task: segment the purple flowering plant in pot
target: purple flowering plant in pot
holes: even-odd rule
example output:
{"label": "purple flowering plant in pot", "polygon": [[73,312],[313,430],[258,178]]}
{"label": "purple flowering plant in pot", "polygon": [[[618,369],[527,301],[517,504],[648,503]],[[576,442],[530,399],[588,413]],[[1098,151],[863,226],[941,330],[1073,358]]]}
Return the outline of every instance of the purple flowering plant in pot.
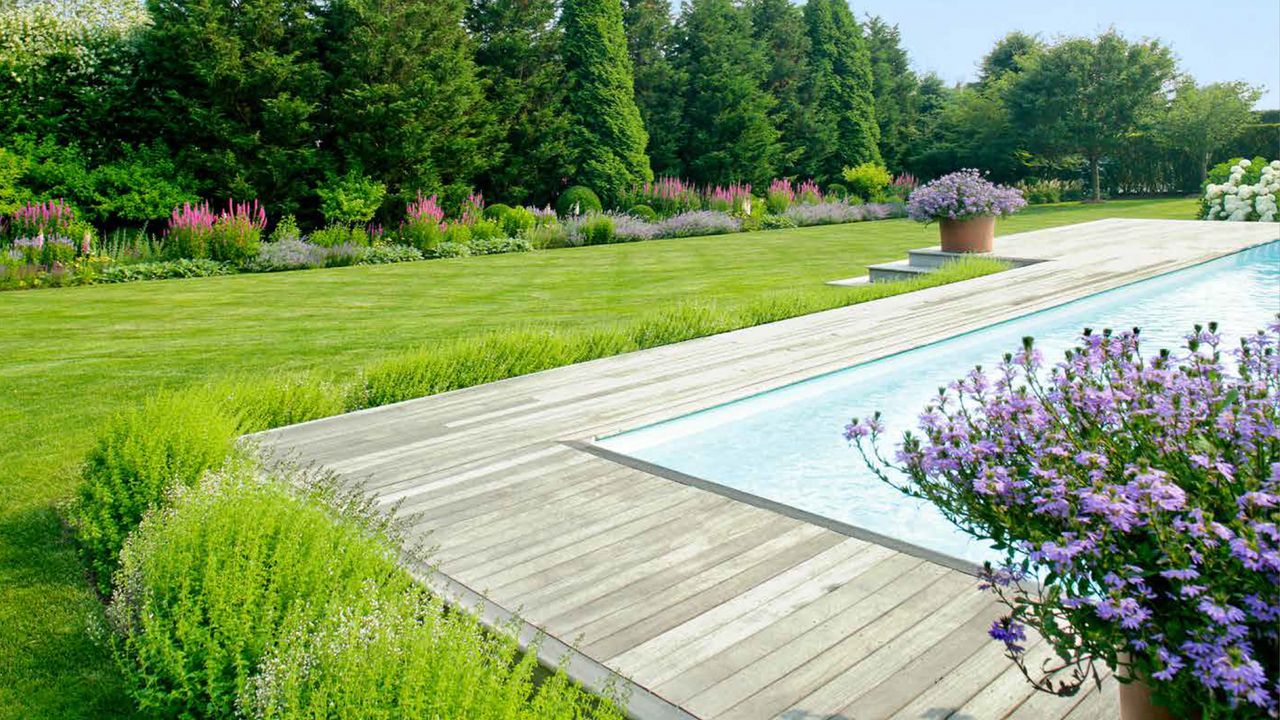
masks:
{"label": "purple flowering plant in pot", "polygon": [[[1139,331],[1086,333],[1064,359],[1049,368],[1029,338],[991,372],[978,368],[942,390],[919,417],[918,432],[903,437],[891,462],[881,452],[879,416],[850,422],[844,433],[878,477],[910,496],[929,501],[966,534],[990,542],[1002,561],[983,565],[981,583],[1008,610],[988,632],[1038,689],[1066,696],[1101,680],[1104,666],[1120,680],[1124,717],[1277,718],[1280,670],[1280,358],[1280,321],[1228,351],[1222,348],[1216,325],[1195,328],[1183,350],[1142,357]],[[1028,646],[1044,641],[1050,661],[1029,660]]]}
{"label": "purple flowering plant in pot", "polygon": [[995,217],[1013,214],[1027,203],[1018,189],[995,184],[987,180],[975,169],[965,169],[942,176],[912,191],[907,202],[908,216],[921,223],[939,222],[942,250],[946,252],[990,252],[993,248]]}

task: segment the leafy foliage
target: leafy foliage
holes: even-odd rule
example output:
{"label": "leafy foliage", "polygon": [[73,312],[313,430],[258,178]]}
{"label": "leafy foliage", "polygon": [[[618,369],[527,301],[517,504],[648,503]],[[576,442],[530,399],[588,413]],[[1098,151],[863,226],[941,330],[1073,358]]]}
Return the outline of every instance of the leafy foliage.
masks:
{"label": "leafy foliage", "polygon": [[95,574],[100,592],[109,592],[118,557],[127,535],[136,527],[146,512],[156,507],[174,484],[194,484],[206,470],[221,466],[231,454],[240,428],[212,400],[198,394],[163,394],[152,397],[137,408],[121,412],[107,426],[84,464],[83,481],[68,515],[83,559]]}
{"label": "leafy foliage", "polygon": [[810,139],[802,164],[804,174],[824,181],[838,177],[843,167],[882,159],[878,146],[879,134],[874,105],[874,82],[869,51],[860,27],[845,0],[809,0],[804,10],[812,51],[811,61],[813,90],[816,102],[817,124],[821,132]]}

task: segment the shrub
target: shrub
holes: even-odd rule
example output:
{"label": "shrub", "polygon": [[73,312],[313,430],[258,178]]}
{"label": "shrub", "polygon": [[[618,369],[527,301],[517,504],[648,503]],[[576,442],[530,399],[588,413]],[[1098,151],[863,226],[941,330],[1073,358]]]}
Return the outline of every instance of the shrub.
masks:
{"label": "shrub", "polygon": [[849,194],[849,190],[845,185],[838,183],[830,183],[827,188],[826,194],[836,199],[843,199]]}
{"label": "shrub", "polygon": [[362,261],[369,249],[362,246],[349,243],[334,245],[320,245],[300,240],[284,240],[277,242],[269,243],[262,246],[257,257],[245,265],[245,269],[256,272],[266,272],[288,270],[346,266],[353,265]]}
{"label": "shrub", "polygon": [[613,217],[601,213],[585,216],[572,231],[576,234],[580,241],[578,244],[589,245],[596,245],[609,244],[615,242],[615,229]]}
{"label": "shrub", "polygon": [[558,223],[536,225],[533,229],[526,230],[523,236],[534,249],[549,249],[567,247],[570,241],[568,228]]}
{"label": "shrub", "polygon": [[266,217],[265,212],[256,200],[252,204],[228,202],[228,208],[221,212],[214,223],[212,232],[208,238],[208,247],[209,257],[217,261],[239,264],[249,262],[257,256],[262,232],[266,225]]}
{"label": "shrub", "polygon": [[596,193],[589,188],[582,186],[572,186],[563,191],[557,201],[556,210],[560,217],[573,217],[602,212],[602,205]]}
{"label": "shrub", "polygon": [[330,224],[362,224],[370,222],[380,209],[386,195],[386,186],[382,183],[353,171],[344,176],[332,177],[316,191],[321,201],[320,206],[321,213]]}
{"label": "shrub", "polygon": [[113,643],[130,692],[144,712],[160,716],[193,717],[251,716],[279,720],[324,717],[598,718],[622,720],[618,709],[607,699],[593,697],[574,685],[559,670],[538,683],[535,655],[521,655],[513,635],[487,631],[464,609],[452,609],[420,588],[398,565],[400,546],[394,528],[372,511],[371,505],[335,491],[329,479],[289,472],[266,480],[246,469],[210,476],[198,486],[176,494],[170,506],[145,520],[122,554],[121,582],[107,613],[116,635]]}
{"label": "shrub", "polygon": [[253,433],[339,414],[343,411],[342,392],[329,382],[305,375],[273,375],[266,377],[250,376],[226,379],[191,391],[200,393],[219,405],[223,413],[234,418],[240,433]]}
{"label": "shrub", "polygon": [[464,224],[455,223],[449,225],[445,231],[441,241],[457,245],[465,246],[470,243],[472,236],[471,228]]}
{"label": "shrub", "polygon": [[294,215],[290,214],[282,218],[273,229],[269,238],[269,242],[293,241],[300,240],[302,236]]}
{"label": "shrub", "polygon": [[1280,220],[1278,205],[1280,201],[1280,159],[1256,168],[1257,163],[1240,159],[1223,184],[1207,183],[1201,203],[1201,218],[1207,220],[1248,221],[1270,222]]}
{"label": "shrub", "polygon": [[483,240],[473,238],[469,245],[470,254],[474,256],[520,252],[529,252],[534,248],[527,240],[520,238],[498,238]]}
{"label": "shrub", "polygon": [[109,421],[85,463],[77,496],[67,514],[83,558],[97,578],[99,590],[108,592],[119,552],[126,538],[147,511],[158,505],[171,486],[193,484],[207,469],[219,467],[230,457],[239,430],[235,422],[206,393],[166,393],[151,397],[139,407],[121,413]]}
{"label": "shrub", "polygon": [[359,260],[359,264],[366,265],[389,264],[422,260],[424,256],[422,252],[411,246],[396,244],[378,244],[367,249]]}
{"label": "shrub", "polygon": [[472,241],[487,242],[505,237],[502,226],[496,221],[486,220],[477,220],[469,225],[470,231],[470,237]]}
{"label": "shrub", "polygon": [[847,167],[841,172],[849,193],[864,198],[871,199],[881,196],[894,178],[885,167],[875,162],[866,162],[853,167]]}
{"label": "shrub", "polygon": [[184,259],[144,262],[121,265],[110,265],[102,269],[97,281],[103,283],[116,283],[153,280],[221,276],[235,273],[235,268],[227,264],[207,259]]}
{"label": "shrub", "polygon": [[766,215],[761,220],[758,229],[765,230],[788,229],[798,227],[797,223],[793,218],[783,215]]}
{"label": "shrub", "polygon": [[659,236],[664,237],[686,237],[729,233],[741,231],[742,222],[727,213],[707,210],[686,213],[669,218],[659,223]]}
{"label": "shrub", "polygon": [[435,196],[425,197],[419,194],[415,200],[406,206],[406,217],[401,226],[399,234],[400,241],[425,253],[431,251],[444,237],[445,227],[443,219],[444,213]]}
{"label": "shrub", "polygon": [[268,648],[330,614],[339,614],[346,601],[359,595],[368,582],[401,592],[412,582],[396,568],[394,553],[377,534],[355,522],[344,522],[323,504],[294,497],[281,483],[259,480],[253,470],[218,473],[201,485],[176,494],[169,506],[146,519],[122,552],[119,580],[107,615],[116,633],[115,649],[129,691],[143,712],[160,717],[235,717],[238,707],[249,707],[252,676]]}
{"label": "shrub", "polygon": [[661,229],[658,223],[644,220],[630,215],[612,215],[615,239],[619,242],[627,242],[647,240],[657,238]]}
{"label": "shrub", "polygon": [[655,209],[647,205],[642,204],[638,204],[633,206],[629,209],[628,214],[638,219],[649,222],[656,220],[659,216]]}
{"label": "shrub", "polygon": [[801,227],[819,225],[836,224],[903,216],[903,208],[902,204],[857,204],[847,201],[829,201],[818,204],[794,206],[788,210],[784,217]]}
{"label": "shrub", "polygon": [[370,243],[369,236],[363,228],[354,226],[335,224],[312,232],[306,239],[310,244],[327,248],[358,247],[367,247]]}
{"label": "shrub", "polygon": [[484,218],[501,224],[508,213],[512,211],[512,207],[502,203],[495,203],[484,208],[483,213]]}
{"label": "shrub", "polygon": [[522,236],[526,232],[537,225],[538,220],[534,213],[522,207],[507,209],[501,220],[502,232],[504,236],[513,238]]}
{"label": "shrub", "polygon": [[436,245],[437,246],[425,255],[429,258],[435,258],[439,259],[468,257],[472,254],[468,242],[459,242],[446,240]]}

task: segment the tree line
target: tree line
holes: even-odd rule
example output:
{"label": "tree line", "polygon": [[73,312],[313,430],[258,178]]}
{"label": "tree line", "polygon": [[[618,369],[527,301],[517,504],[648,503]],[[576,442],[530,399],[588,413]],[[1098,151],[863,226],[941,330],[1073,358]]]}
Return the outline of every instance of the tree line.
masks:
{"label": "tree line", "polygon": [[914,74],[896,26],[879,17],[857,18],[845,0],[685,0],[676,14],[668,0],[137,0],[0,0],[0,205],[5,204],[5,177],[36,192],[90,196],[102,219],[137,221],[178,196],[261,198],[276,213],[316,216],[322,191],[381,182],[385,209],[427,192],[457,203],[473,188],[503,202],[546,204],[568,185],[586,184],[607,200],[654,176],[679,176],[700,184],[767,183],[775,176],[837,181],[842,168],[870,161],[926,177],[974,166],[1005,182],[1030,177],[1087,177],[1098,192],[1190,191],[1218,152],[1274,154],[1280,133],[1250,110],[1258,91],[1238,83],[1201,86],[1177,73],[1171,52],[1158,41],[1130,41],[1113,32],[1049,43],[1017,32],[1001,40],[984,59],[976,82],[951,88],[935,75]]}

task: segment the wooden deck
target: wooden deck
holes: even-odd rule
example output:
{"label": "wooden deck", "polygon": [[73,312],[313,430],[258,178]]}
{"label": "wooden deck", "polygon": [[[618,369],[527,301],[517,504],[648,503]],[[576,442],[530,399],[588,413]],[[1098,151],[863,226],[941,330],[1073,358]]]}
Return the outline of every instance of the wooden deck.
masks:
{"label": "wooden deck", "polygon": [[984,633],[997,611],[966,573],[586,452],[578,443],[779,386],[1277,238],[1276,225],[1110,220],[1000,238],[998,252],[1051,261],[976,280],[272,431],[258,436],[265,450],[321,464],[406,513],[421,513],[414,530],[435,547],[440,572],[427,580],[470,606],[482,595],[486,614],[498,621],[509,611],[550,636],[542,652],[553,655],[575,645],[571,670],[592,685],[616,673],[634,684],[630,712],[637,717],[762,718],[1100,718],[1117,716],[1113,686],[1069,700],[1034,694]]}

